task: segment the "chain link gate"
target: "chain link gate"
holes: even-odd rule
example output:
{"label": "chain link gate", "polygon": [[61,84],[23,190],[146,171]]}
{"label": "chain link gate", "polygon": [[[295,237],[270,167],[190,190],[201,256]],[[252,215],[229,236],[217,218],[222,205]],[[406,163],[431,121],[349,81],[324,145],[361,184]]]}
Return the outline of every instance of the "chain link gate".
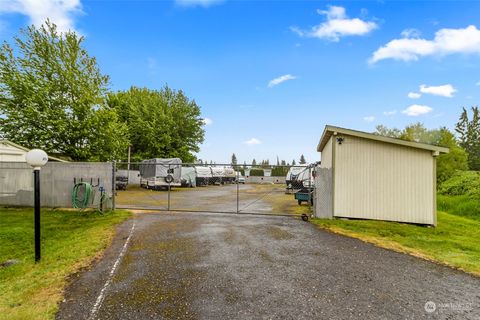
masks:
{"label": "chain link gate", "polygon": [[276,166],[272,165],[264,166],[220,164],[199,164],[183,163],[178,159],[152,159],[141,162],[122,163],[118,162],[113,167],[116,192],[116,208],[150,210],[245,214],[268,215],[297,216],[307,219],[312,213],[312,207],[314,203],[314,165],[284,166]]}

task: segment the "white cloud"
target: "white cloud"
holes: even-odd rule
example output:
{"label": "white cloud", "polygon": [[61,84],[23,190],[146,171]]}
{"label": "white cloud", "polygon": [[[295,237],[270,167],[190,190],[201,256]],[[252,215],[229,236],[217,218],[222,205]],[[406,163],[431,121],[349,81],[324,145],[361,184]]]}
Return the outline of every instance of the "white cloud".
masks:
{"label": "white cloud", "polygon": [[328,6],[328,10],[317,10],[318,14],[326,16],[326,21],[318,25],[311,28],[311,30],[305,31],[297,27],[290,27],[291,30],[301,36],[305,36],[314,37],[322,39],[326,39],[331,41],[338,42],[342,36],[361,36],[369,33],[378,27],[375,22],[367,21],[357,18],[349,19],[346,14],[345,8],[337,6]]}
{"label": "white cloud", "polygon": [[375,120],[375,116],[366,116],[362,118],[364,119],[362,120],[369,122],[373,122]]}
{"label": "white cloud", "polygon": [[420,92],[428,94],[446,97],[453,97],[453,94],[458,91],[450,84],[445,84],[447,85],[433,86],[420,85]]}
{"label": "white cloud", "polygon": [[35,0],[0,0],[0,13],[17,13],[28,16],[32,25],[40,26],[48,18],[57,25],[57,27],[60,32],[64,32],[70,30],[75,30],[74,25],[74,16],[82,13],[82,8],[80,0],[41,0],[43,1]]}
{"label": "white cloud", "polygon": [[396,114],[397,112],[397,110],[392,110],[390,111],[385,111],[384,110],[383,115],[388,116],[392,116]]}
{"label": "white cloud", "polygon": [[477,83],[474,85],[479,86],[480,86],[480,81],[477,81],[479,82],[475,82]]}
{"label": "white cloud", "polygon": [[419,57],[428,56],[443,56],[453,54],[480,54],[480,31],[473,24],[465,28],[455,29],[441,29],[436,32],[433,40],[428,40],[414,37],[411,33],[405,38],[392,40],[385,45],[376,50],[369,61],[371,63],[375,63],[381,60],[390,59],[408,61],[417,61]]}
{"label": "white cloud", "polygon": [[271,80],[270,82],[269,80],[268,87],[270,88],[275,86],[281,83],[289,80],[293,80],[297,78],[296,76],[293,76],[289,74],[286,74]]}
{"label": "white cloud", "polygon": [[259,139],[255,138],[252,138],[244,142],[245,144],[250,145],[258,145],[262,143]]}
{"label": "white cloud", "polygon": [[414,104],[412,105],[411,105],[402,111],[402,113],[407,115],[410,116],[418,116],[426,114],[434,110],[430,107],[429,106],[423,105]]}
{"label": "white cloud", "polygon": [[408,28],[410,29],[406,29],[401,32],[402,37],[407,38],[419,38],[421,34],[419,30],[412,28]]}
{"label": "white cloud", "polygon": [[203,121],[204,124],[208,126],[209,125],[213,124],[213,120],[209,118],[204,118]]}
{"label": "white cloud", "polygon": [[409,92],[408,94],[408,98],[413,99],[417,99],[421,97],[421,94],[419,93],[413,92]]}
{"label": "white cloud", "polygon": [[175,0],[175,3],[181,6],[188,7],[200,6],[203,7],[208,7],[212,5],[218,4],[224,1],[222,0]]}

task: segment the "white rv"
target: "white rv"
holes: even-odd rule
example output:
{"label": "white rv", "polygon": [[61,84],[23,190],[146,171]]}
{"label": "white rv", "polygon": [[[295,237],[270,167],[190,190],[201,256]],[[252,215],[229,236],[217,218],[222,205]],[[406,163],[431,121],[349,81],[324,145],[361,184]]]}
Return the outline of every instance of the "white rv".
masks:
{"label": "white rv", "polygon": [[225,167],[224,170],[224,174],[223,183],[234,183],[236,179],[236,173],[234,169],[229,167]]}
{"label": "white rv", "polygon": [[181,171],[181,183],[182,187],[189,187],[191,188],[196,187],[196,182],[197,174],[195,168],[196,167],[190,167],[182,166]]}
{"label": "white rv", "polygon": [[209,184],[211,179],[212,179],[212,172],[210,167],[199,166],[195,166],[196,176],[196,185],[199,186],[205,186]]}
{"label": "white rv", "polygon": [[286,184],[288,189],[300,189],[304,186],[299,181],[299,175],[302,174],[302,176],[306,168],[308,173],[308,169],[305,167],[300,167],[292,166],[287,173],[286,178]]}
{"label": "white rv", "polygon": [[225,176],[225,168],[221,167],[217,167],[213,166],[215,167],[210,167],[212,175],[212,177],[210,181],[210,184],[222,184]]}
{"label": "white rv", "polygon": [[308,188],[313,187],[314,175],[313,177],[314,168],[310,166],[309,167],[305,167],[303,171],[298,174],[296,181],[297,181],[296,188]]}
{"label": "white rv", "polygon": [[145,160],[139,165],[140,173],[140,182],[141,186],[150,189],[157,189],[172,187],[181,187],[181,175],[182,163],[181,159],[177,158],[162,159],[160,158],[155,158],[153,159]]}

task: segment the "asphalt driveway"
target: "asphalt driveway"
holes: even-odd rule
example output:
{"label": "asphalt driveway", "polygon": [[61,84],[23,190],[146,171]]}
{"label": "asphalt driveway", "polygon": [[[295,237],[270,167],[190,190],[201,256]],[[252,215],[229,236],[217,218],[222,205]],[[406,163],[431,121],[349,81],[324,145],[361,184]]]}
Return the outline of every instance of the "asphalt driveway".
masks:
{"label": "asphalt driveway", "polygon": [[75,277],[67,290],[65,301],[61,304],[57,319],[420,319],[480,319],[480,279],[452,269],[405,255],[378,248],[360,241],[326,232],[298,219],[283,217],[187,213],[151,213],[138,215],[121,226],[112,246],[93,268]]}

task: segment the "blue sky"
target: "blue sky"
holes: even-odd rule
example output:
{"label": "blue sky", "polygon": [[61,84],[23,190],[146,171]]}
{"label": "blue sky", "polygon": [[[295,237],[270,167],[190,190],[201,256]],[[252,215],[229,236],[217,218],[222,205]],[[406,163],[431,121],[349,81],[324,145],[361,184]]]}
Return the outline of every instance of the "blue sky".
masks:
{"label": "blue sky", "polygon": [[480,3],[461,1],[422,2],[356,1],[222,1],[200,0],[167,1],[1,0],[0,5],[0,39],[10,41],[20,28],[32,23],[39,24],[48,16],[63,29],[71,28],[86,36],[85,44],[90,54],[96,57],[103,73],[110,75],[112,90],[128,89],[132,85],[159,88],[166,84],[176,89],[182,89],[201,106],[203,116],[209,119],[206,129],[206,139],[198,156],[203,159],[226,163],[234,151],[240,161],[285,159],[289,162],[303,153],[309,162],[319,160],[316,146],[325,125],[329,124],[372,132],[377,124],[400,127],[419,121],[431,128],[442,126],[453,128],[463,106],[477,105],[480,94]]}

